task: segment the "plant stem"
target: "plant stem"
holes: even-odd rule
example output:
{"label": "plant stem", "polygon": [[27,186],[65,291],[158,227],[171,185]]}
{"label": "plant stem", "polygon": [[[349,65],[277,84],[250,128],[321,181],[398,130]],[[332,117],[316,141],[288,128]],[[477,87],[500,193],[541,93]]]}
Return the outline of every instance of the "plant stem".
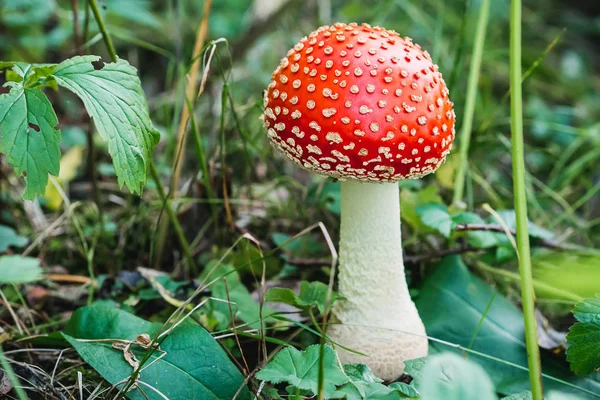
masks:
{"label": "plant stem", "polygon": [[159,175],[153,162],[150,162],[149,169],[157,188],[160,197],[164,203],[163,206],[172,224],[190,268],[193,274],[197,274],[198,270],[191,251],[189,243],[187,240],[175,213],[166,194]]}
{"label": "plant stem", "polygon": [[[104,236],[104,215],[98,183],[98,176],[95,163],[96,159],[96,154],[95,145],[93,139],[93,125],[88,116],[88,127],[86,132],[88,153],[87,165],[87,169],[90,180],[91,181],[92,191],[91,195],[96,205],[98,212],[98,216],[101,234]],[[78,0],[72,0],[74,39],[77,54],[82,55],[82,42],[78,11]],[[88,4],[85,5],[86,13],[86,19],[89,15],[89,9]],[[85,30],[87,31],[87,19]]]}
{"label": "plant stem", "polygon": [[480,7],[472,58],[471,59],[466,99],[461,132],[460,135],[460,160],[454,188],[453,204],[457,205],[462,201],[464,192],[465,178],[468,164],[467,160],[470,144],[477,90],[483,50],[489,16],[490,0],[483,0]]}
{"label": "plant stem", "polygon": [[[188,121],[193,112],[193,106],[196,102],[198,74],[200,68],[202,51],[208,32],[208,23],[212,0],[206,0],[203,9],[203,16],[197,30],[195,43],[191,59],[193,60],[187,78],[187,83],[184,94],[185,98],[181,112],[177,134],[177,143],[173,165],[173,173],[171,179],[169,196],[176,199],[178,195],[177,190],[178,185],[186,149]],[[168,231],[168,226],[166,222],[159,225],[157,236],[156,249],[156,266],[161,261]]]}
{"label": "plant stem", "polygon": [[105,25],[104,20],[101,14],[96,0],[87,0],[90,7],[98,25],[99,30],[102,35],[109,54],[113,62],[117,62],[118,58],[117,54],[114,47],[112,40],[107,30]]}
{"label": "plant stem", "polygon": [[[148,161],[150,172],[157,187],[158,192],[170,221],[174,228],[183,252],[188,262],[188,266],[193,274],[197,274],[198,272],[189,244],[187,240],[175,213],[171,207],[158,173],[152,157]],[[116,62],[118,59],[114,46],[105,25],[96,0],[88,0],[91,9],[94,15],[112,61]]]}
{"label": "plant stem", "polygon": [[535,317],[535,296],[533,282],[528,229],[527,204],[525,181],[525,170],[523,132],[521,64],[521,0],[511,0],[510,15],[510,70],[512,153],[514,200],[516,219],[517,240],[519,268],[521,279],[522,306],[523,308],[530,383],[533,400],[543,400],[542,376],[540,356],[537,334],[537,325]]}

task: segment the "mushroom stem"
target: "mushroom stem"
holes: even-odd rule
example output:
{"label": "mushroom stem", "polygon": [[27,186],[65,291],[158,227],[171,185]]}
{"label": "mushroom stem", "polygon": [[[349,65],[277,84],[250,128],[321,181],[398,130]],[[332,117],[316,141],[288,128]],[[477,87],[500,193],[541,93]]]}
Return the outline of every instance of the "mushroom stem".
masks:
{"label": "mushroom stem", "polygon": [[339,292],[347,300],[337,301],[332,312],[340,324],[330,325],[329,336],[333,341],[369,356],[369,358],[338,348],[341,362],[367,364],[379,378],[387,380],[397,379],[403,374],[405,360],[426,356],[428,349],[425,329],[409,293],[405,277],[401,241],[400,203],[398,183],[363,183],[345,180],[341,185],[341,225],[340,248]]}

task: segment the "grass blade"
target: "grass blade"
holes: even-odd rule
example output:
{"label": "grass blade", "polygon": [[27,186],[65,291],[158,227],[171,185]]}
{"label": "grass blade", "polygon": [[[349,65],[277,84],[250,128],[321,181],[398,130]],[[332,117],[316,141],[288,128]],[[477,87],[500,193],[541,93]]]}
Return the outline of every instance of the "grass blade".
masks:
{"label": "grass blade", "polygon": [[467,160],[470,144],[478,82],[481,65],[482,56],[490,8],[490,0],[483,0],[479,12],[476,34],[470,66],[466,100],[460,137],[460,162],[456,178],[454,190],[453,203],[455,205],[462,202],[464,191],[466,171],[467,171]]}
{"label": "grass blade", "polygon": [[527,204],[525,178],[525,170],[523,132],[521,45],[521,0],[511,0],[510,15],[510,71],[511,105],[512,160],[513,170],[514,204],[516,216],[517,239],[519,268],[521,279],[521,288],[530,381],[532,396],[533,400],[543,400],[541,361],[537,335],[537,325],[535,317],[535,296],[533,282],[528,229]]}

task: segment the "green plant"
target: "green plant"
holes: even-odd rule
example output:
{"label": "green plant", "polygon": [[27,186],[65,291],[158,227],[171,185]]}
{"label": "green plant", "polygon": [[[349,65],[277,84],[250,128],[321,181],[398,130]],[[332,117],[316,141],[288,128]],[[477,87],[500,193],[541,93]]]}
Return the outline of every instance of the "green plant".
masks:
{"label": "green plant", "polygon": [[107,141],[120,185],[126,185],[132,192],[141,193],[145,184],[153,147],[158,142],[159,136],[150,119],[146,102],[136,70],[124,60],[106,64],[100,69],[95,69],[93,63],[99,61],[99,56],[78,56],[58,64],[3,63],[2,67],[11,69],[7,75],[10,92],[0,97],[0,152],[5,154],[8,162],[12,164],[16,173],[24,176],[26,185],[23,197],[29,200],[44,193],[48,182],[48,173],[57,177],[59,170],[60,150],[58,145],[61,137],[58,119],[49,100],[41,89],[63,87],[75,93],[83,102],[89,114],[94,120],[99,133]]}
{"label": "green plant", "polygon": [[521,55],[521,0],[511,0],[510,27],[510,72],[511,106],[512,155],[514,200],[516,220],[518,260],[521,279],[521,289],[529,370],[532,395],[534,400],[543,400],[543,393],[541,363],[537,335],[537,323],[535,317],[535,295],[533,285],[528,225],[527,200],[525,185],[525,176],[526,172],[524,156],[522,89]]}

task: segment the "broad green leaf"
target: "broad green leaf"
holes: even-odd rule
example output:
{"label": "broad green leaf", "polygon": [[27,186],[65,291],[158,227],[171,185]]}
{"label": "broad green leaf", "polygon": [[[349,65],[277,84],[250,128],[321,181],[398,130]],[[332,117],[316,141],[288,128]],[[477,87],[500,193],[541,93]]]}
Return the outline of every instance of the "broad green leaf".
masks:
{"label": "broad green leaf", "polygon": [[526,392],[522,392],[506,397],[502,398],[502,400],[533,400],[532,397],[532,393],[529,391],[524,391]]}
{"label": "broad green leaf", "polygon": [[414,379],[418,379],[421,375],[421,373],[427,361],[427,357],[421,357],[416,359],[406,360],[405,365],[404,373],[410,376]]}
{"label": "broad green leaf", "polygon": [[[313,345],[308,347],[305,351],[300,351],[292,347],[287,347],[279,351],[271,362],[270,362],[256,375],[257,379],[267,381],[275,384],[283,382],[286,382],[300,389],[309,391],[313,394],[316,394],[318,389],[318,377],[320,353],[320,345]],[[350,380],[339,367],[337,363],[334,351],[331,347],[325,345],[324,360],[325,386],[324,387],[325,398],[332,398],[336,386],[342,385]]]}
{"label": "broad green leaf", "polygon": [[336,215],[340,215],[341,211],[341,186],[340,182],[332,182],[331,179],[319,177],[315,177],[311,182],[307,190],[307,200],[310,204],[314,204],[320,208],[324,207]]}
{"label": "broad green leaf", "polygon": [[497,399],[492,381],[485,371],[477,364],[452,353],[445,353],[430,356],[422,372],[421,380],[417,384],[421,391],[421,399],[426,400],[493,400]]}
{"label": "broad green leaf", "polygon": [[7,255],[3,256],[0,256],[0,284],[18,284],[32,282],[41,279],[43,271],[39,265],[40,261],[36,258],[24,257],[16,255]]}
{"label": "broad green leaf", "polygon": [[416,208],[420,205],[430,203],[444,203],[438,193],[438,188],[434,185],[430,185],[420,190],[416,191],[406,189],[402,189],[400,193],[401,216],[402,220],[406,222],[414,229],[422,229],[424,226],[419,215],[417,213]]}
{"label": "broad green leaf", "polygon": [[44,0],[21,0],[17,1],[0,1],[0,20],[3,25],[15,27],[40,24],[41,25],[45,23],[53,14],[56,4],[54,1]]}
{"label": "broad green leaf", "polygon": [[436,230],[444,236],[448,238],[451,232],[453,224],[452,218],[449,213],[445,205],[437,203],[431,203],[417,206],[416,211],[424,225]]}
{"label": "broad green leaf", "polygon": [[396,391],[400,394],[402,398],[416,398],[414,399],[420,398],[420,393],[413,385],[402,382],[394,382],[388,386]]}
{"label": "broad green leaf", "polygon": [[576,395],[569,394],[565,394],[560,392],[554,391],[549,391],[547,394],[547,400],[580,400],[580,397]]}
{"label": "broad green leaf", "polygon": [[578,322],[571,326],[567,335],[567,359],[570,363],[572,372],[582,375],[586,375],[600,367],[600,294],[595,297],[586,299],[576,304],[572,312]]}
{"label": "broad green leaf", "polygon": [[[321,313],[323,313],[325,305],[328,288],[328,286],[321,282],[312,282],[302,281],[301,283],[299,295],[296,295],[294,291],[288,288],[270,288],[266,295],[266,301],[271,302],[279,302],[291,305],[303,309],[307,309],[316,306]],[[329,304],[330,307],[336,300],[341,298],[336,292],[332,292]]]}
{"label": "broad green leaf", "polygon": [[[426,279],[415,302],[429,336],[463,346],[467,349],[481,321],[481,325],[471,345],[471,349],[526,368],[528,364],[522,312],[489,285],[472,275],[458,256],[452,256],[444,259]],[[500,394],[509,395],[529,389],[528,372],[498,361],[467,353],[470,360],[478,363],[488,372]],[[597,376],[585,377],[576,377],[571,374],[567,363],[550,356],[542,355],[543,372],[547,374],[593,392],[600,392],[600,383]],[[552,380],[544,379],[544,388],[579,395],[583,399],[594,399],[590,395]],[[455,350],[458,354],[464,354],[440,343],[430,341],[430,354]],[[494,300],[484,318],[482,318],[493,296]]]}
{"label": "broad green leaf", "polygon": [[419,394],[413,386],[399,382],[386,386],[382,384],[382,380],[376,377],[370,369],[366,365],[358,364],[349,364],[344,366],[344,371],[349,378],[349,382],[339,387],[334,394],[334,397],[343,398],[349,400],[396,400],[404,398],[418,398]]}
{"label": "broad green leaf", "polygon": [[152,2],[148,0],[129,0],[126,2],[119,0],[104,0],[106,5],[107,12],[109,20],[114,17],[118,17],[136,23],[142,24],[154,28],[160,28],[161,26],[160,22],[152,11]]}
{"label": "broad green leaf", "polygon": [[16,231],[10,227],[4,225],[0,225],[0,253],[6,252],[9,247],[23,247],[30,241],[25,237],[18,235]]}
{"label": "broad green leaf", "polygon": [[81,98],[87,111],[94,120],[96,127],[102,138],[108,142],[108,150],[113,159],[120,187],[124,184],[134,193],[141,193],[147,177],[147,172],[153,149],[159,138],[159,133],[153,126],[150,118],[145,96],[136,69],[124,60],[106,64],[99,70],[95,70],[92,64],[101,58],[97,56],[79,56],[62,62],[54,69],[53,76],[59,85],[70,90]]}
{"label": "broad green leaf", "polygon": [[[252,297],[246,286],[242,283],[239,275],[233,266],[226,264],[220,264],[210,276],[208,281],[212,281],[220,277],[224,278],[218,280],[210,286],[212,300],[209,300],[209,306],[220,314],[220,319],[217,329],[226,329],[231,322],[230,315],[230,307],[235,317],[250,325],[247,325],[256,329],[260,328],[260,306]],[[205,279],[207,273],[212,270],[214,263],[209,263],[200,279]],[[274,311],[267,308],[263,308],[262,313],[263,320]],[[223,279],[227,280],[227,285]]]}
{"label": "broad green leaf", "polygon": [[24,174],[26,186],[23,196],[26,199],[32,199],[37,195],[44,193],[48,180],[48,174],[58,175],[60,166],[60,151],[59,144],[61,136],[56,115],[49,100],[40,89],[24,87],[22,82],[11,82],[11,92],[0,95],[0,153],[4,153],[8,162],[13,165],[16,174]]}
{"label": "broad green leaf", "polygon": [[[155,351],[141,373],[139,380],[139,385],[151,400],[177,399],[231,400],[238,389],[244,385],[244,379],[213,337],[201,327],[191,322],[185,321],[172,331],[160,345],[161,351]],[[73,315],[63,334],[66,340],[72,345],[82,358],[112,384],[126,380],[134,370],[125,360],[123,351],[113,348],[110,341],[92,342],[83,340],[96,340],[117,339],[129,341],[135,340],[139,334],[148,333],[152,338],[156,336],[161,324],[148,322],[126,312],[113,307],[99,306],[91,306],[78,309]],[[139,390],[135,389],[127,393],[128,398],[138,400],[145,398]],[[144,351],[140,346],[134,345],[131,348],[137,359],[142,360]],[[238,397],[244,400],[251,398],[249,392],[245,386]]]}
{"label": "broad green leaf", "polygon": [[[499,243],[498,242],[495,234],[491,232],[479,231],[467,231],[466,233],[468,245],[478,248],[487,248],[495,246]],[[477,214],[468,212],[464,212],[452,216],[453,228],[461,224],[485,224],[485,221]]]}
{"label": "broad green leaf", "polygon": [[[554,287],[576,294],[584,298],[591,297],[600,292],[600,255],[596,254],[589,254],[572,251],[551,251],[535,254],[532,259],[534,279]],[[538,290],[538,295],[543,295],[544,292]]]}

